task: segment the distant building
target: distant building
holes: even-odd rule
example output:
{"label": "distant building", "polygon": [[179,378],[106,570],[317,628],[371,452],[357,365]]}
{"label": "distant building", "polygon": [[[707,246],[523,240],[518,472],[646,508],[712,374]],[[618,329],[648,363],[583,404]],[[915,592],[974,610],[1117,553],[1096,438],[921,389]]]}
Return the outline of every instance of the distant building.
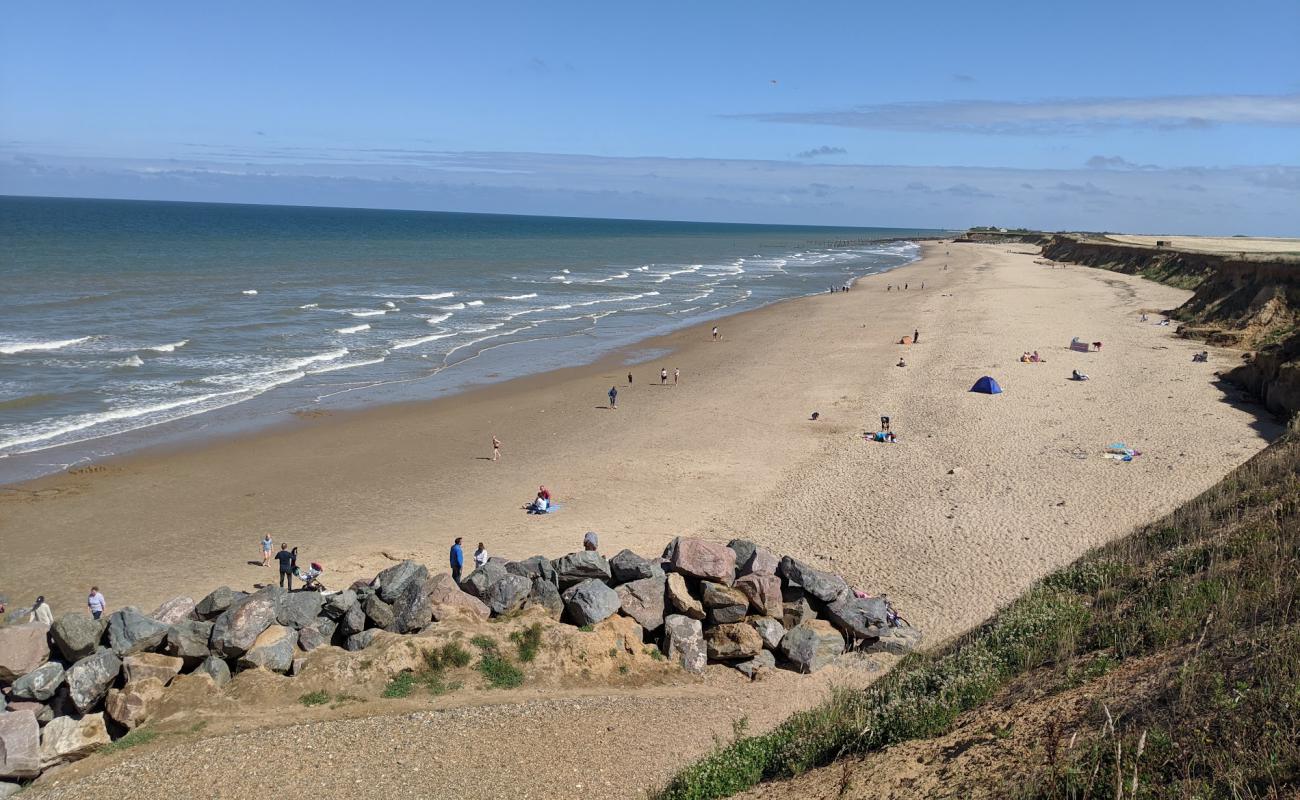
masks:
{"label": "distant building", "polygon": [[1156,240],[1155,245],[1157,247],[1167,247],[1172,246],[1171,240]]}

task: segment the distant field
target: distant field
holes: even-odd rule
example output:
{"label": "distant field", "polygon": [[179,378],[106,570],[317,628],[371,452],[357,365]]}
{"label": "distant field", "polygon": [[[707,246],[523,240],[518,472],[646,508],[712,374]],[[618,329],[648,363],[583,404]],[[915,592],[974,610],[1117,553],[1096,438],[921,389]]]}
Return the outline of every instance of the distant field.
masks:
{"label": "distant field", "polygon": [[1300,254],[1300,239],[1286,238],[1163,236],[1129,235],[1111,234],[1104,238],[1117,242],[1142,246],[1154,247],[1157,240],[1171,242],[1171,249],[1212,253]]}

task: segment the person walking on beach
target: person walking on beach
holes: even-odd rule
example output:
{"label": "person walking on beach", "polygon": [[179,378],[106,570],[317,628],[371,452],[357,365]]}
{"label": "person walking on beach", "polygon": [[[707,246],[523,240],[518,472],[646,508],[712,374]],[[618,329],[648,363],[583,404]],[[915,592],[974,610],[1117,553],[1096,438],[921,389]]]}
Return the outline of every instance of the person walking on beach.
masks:
{"label": "person walking on beach", "polygon": [[456,537],[450,551],[450,566],[453,579],[457,584],[460,584],[464,561],[461,537]]}
{"label": "person walking on beach", "polygon": [[913,344],[919,342],[919,329],[914,329],[914,333],[912,341],[913,341]]}
{"label": "person walking on beach", "polygon": [[904,291],[908,289],[910,284],[909,283],[905,283],[904,287]]}
{"label": "person walking on beach", "polygon": [[616,402],[618,393],[616,386],[612,386],[608,393],[610,410],[616,410],[617,408]]}
{"label": "person walking on beach", "polygon": [[678,368],[674,368],[673,375],[673,385],[676,386],[678,385],[680,376],[680,371]]}
{"label": "person walking on beach", "polygon": [[45,601],[44,596],[38,596],[32,608],[31,615],[29,619],[29,623],[39,623],[49,626],[53,625],[54,619],[52,611],[50,607]]}
{"label": "person walking on beach", "polygon": [[275,556],[279,566],[279,586],[292,592],[293,570],[295,555],[289,549],[287,543],[282,543],[280,550]]}
{"label": "person walking on beach", "polygon": [[668,375],[666,368],[661,368],[660,377],[661,381],[661,385],[666,385]]}
{"label": "person walking on beach", "polygon": [[483,542],[480,542],[474,553],[473,558],[476,569],[484,566],[489,561],[489,555]]}
{"label": "person walking on beach", "polygon": [[500,452],[501,442],[494,434],[492,437],[492,446],[493,450],[492,461],[498,461],[500,457]]}
{"label": "person walking on beach", "polygon": [[712,337],[714,341],[720,341],[720,332],[718,327],[714,326],[712,329]]}
{"label": "person walking on beach", "polygon": [[628,384],[630,387],[633,383],[633,374],[630,370],[628,376]]}
{"label": "person walking on beach", "polygon": [[105,611],[106,605],[106,599],[97,586],[92,586],[87,599],[87,605],[90,613],[95,620],[99,620]]}
{"label": "person walking on beach", "polygon": [[271,559],[273,550],[273,540],[267,532],[261,540],[262,564],[263,567],[269,566],[269,560]]}

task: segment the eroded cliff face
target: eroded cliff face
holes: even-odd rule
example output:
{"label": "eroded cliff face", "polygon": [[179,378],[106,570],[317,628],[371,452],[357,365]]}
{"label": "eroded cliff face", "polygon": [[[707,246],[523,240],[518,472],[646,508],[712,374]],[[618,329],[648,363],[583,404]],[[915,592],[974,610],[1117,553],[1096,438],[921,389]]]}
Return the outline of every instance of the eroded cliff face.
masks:
{"label": "eroded cliff face", "polygon": [[1291,420],[1300,412],[1300,262],[1287,258],[1261,259],[1125,245],[1070,235],[1054,235],[1043,244],[1043,257],[1136,275],[1194,291],[1193,296],[1181,306],[1165,313],[1181,323],[1178,334],[1219,345],[1244,349],[1243,363],[1223,376],[1256,394],[1272,412]]}

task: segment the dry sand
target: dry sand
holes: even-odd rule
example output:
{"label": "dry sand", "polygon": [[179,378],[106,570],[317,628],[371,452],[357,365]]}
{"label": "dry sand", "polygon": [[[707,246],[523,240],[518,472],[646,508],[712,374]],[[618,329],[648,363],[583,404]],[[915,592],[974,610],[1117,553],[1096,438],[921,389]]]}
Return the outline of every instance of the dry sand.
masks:
{"label": "dry sand", "polygon": [[1235,237],[1213,237],[1170,235],[1149,235],[1107,234],[1104,238],[1120,243],[1151,247],[1155,247],[1157,241],[1167,241],[1173,243],[1166,248],[1197,252],[1220,254],[1231,254],[1240,253],[1258,255],[1300,255],[1300,239],[1291,238]]}
{"label": "dry sand", "polygon": [[[743,536],[844,574],[864,589],[886,592],[933,643],[968,629],[1049,570],[1196,495],[1280,432],[1253,407],[1227,403],[1214,375],[1236,356],[1213,351],[1209,365],[1190,363],[1201,346],[1138,319],[1138,310],[1176,307],[1189,293],[1128,276],[1079,267],[1042,267],[1025,246],[930,244],[917,265],[861,281],[853,292],[807,298],[726,319],[716,344],[705,326],[646,344],[675,352],[634,368],[637,383],[629,390],[623,360],[517,381],[436,402],[314,418],[281,430],[183,451],[121,459],[96,472],[38,480],[2,497],[0,592],[53,596],[56,612],[79,606],[87,584],[98,581],[112,604],[151,606],[171,595],[270,580],[273,570],[249,565],[263,530],[326,563],[338,585],[409,555],[439,566],[456,534],[506,557],[567,553],[589,528],[601,533],[601,550],[657,553],[672,535]],[[828,677],[788,677],[742,690],[716,674],[680,701],[669,692],[622,693],[549,710],[488,709],[472,727],[449,724],[435,761],[412,743],[420,772],[400,768],[384,779],[384,796],[441,796],[452,785],[458,798],[499,796],[502,786],[537,787],[519,796],[630,797],[707,748],[744,713],[761,729],[821,697]],[[397,716],[226,736],[215,750],[206,744],[157,744],[51,796],[149,796],[181,786],[209,786],[199,796],[242,797],[336,748],[392,769],[390,742],[416,738],[428,719]],[[358,786],[347,770],[317,769],[309,780],[314,795],[346,796]],[[541,482],[553,488],[564,507],[559,514],[535,519],[518,510]],[[900,442],[889,446],[861,440],[882,413],[892,416]],[[1102,447],[1121,439],[1144,451],[1132,464],[1102,459]],[[966,392],[983,373],[997,377],[1007,392],[994,397]],[[1073,335],[1105,343],[1101,353],[1073,353],[1064,347]],[[599,765],[614,777],[576,787],[585,764]],[[681,386],[656,386],[659,366],[682,369]],[[488,461],[492,433],[504,441],[502,462]],[[606,390],[619,384],[619,410],[604,410]],[[1018,363],[1020,352],[1037,349],[1047,364]],[[461,780],[474,769],[491,770],[491,781]],[[919,345],[896,344],[915,327],[922,331]],[[1083,384],[1067,380],[1073,367],[1093,376]],[[885,292],[905,280],[909,291]]]}

